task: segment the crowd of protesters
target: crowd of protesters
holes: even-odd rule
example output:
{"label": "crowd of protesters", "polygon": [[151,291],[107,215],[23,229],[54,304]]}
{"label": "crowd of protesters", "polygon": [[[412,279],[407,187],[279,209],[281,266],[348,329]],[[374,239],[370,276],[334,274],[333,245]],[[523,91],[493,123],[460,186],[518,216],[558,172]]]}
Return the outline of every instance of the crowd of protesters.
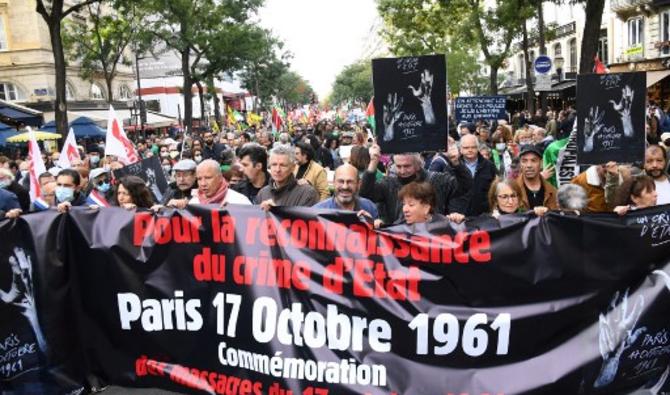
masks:
{"label": "crowd of protesters", "polygon": [[288,130],[270,133],[269,122],[248,128],[229,128],[217,133],[208,130],[187,135],[148,134],[146,138],[131,136],[140,158],[158,157],[170,185],[158,202],[142,178],[127,176],[116,179],[113,171],[125,166],[113,156],[104,156],[104,142],[88,142],[79,146],[81,160],[75,161],[69,169],[57,168],[59,152],[42,152],[48,171],[38,176],[41,195],[31,200],[29,192],[28,160],[16,152],[11,156],[0,156],[0,217],[15,218],[26,213],[50,209],[64,212],[77,205],[99,210],[107,206],[118,206],[126,209],[159,211],[169,207],[181,209],[190,204],[207,204],[221,206],[229,204],[257,205],[266,210],[276,206],[296,206],[356,211],[360,218],[378,227],[402,223],[410,225],[449,221],[456,227],[467,218],[485,215],[493,217],[526,212],[541,216],[552,210],[572,213],[613,212],[623,215],[632,210],[670,203],[670,182],[668,178],[668,149],[670,133],[663,131],[666,120],[656,119],[654,107],[650,107],[647,128],[648,143],[643,164],[609,163],[588,167],[570,182],[557,188],[554,165],[551,160],[575,126],[576,112],[570,108],[560,111],[512,114],[508,120],[451,125],[447,152],[431,152],[385,155],[375,143],[368,125],[363,122],[341,123],[325,120],[315,123],[297,123]]}

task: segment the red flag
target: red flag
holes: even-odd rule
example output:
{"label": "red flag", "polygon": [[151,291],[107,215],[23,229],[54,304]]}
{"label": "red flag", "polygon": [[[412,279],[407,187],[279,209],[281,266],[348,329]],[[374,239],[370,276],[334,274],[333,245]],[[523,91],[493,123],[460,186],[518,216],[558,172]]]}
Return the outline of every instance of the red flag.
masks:
{"label": "red flag", "polygon": [[117,157],[119,161],[126,165],[134,163],[140,160],[140,158],[133,144],[127,137],[123,129],[122,125],[117,118],[113,107],[110,105],[108,120],[105,151],[105,155],[113,155]]}
{"label": "red flag", "polygon": [[277,108],[273,108],[272,111],[272,125],[273,133],[278,133],[281,129],[282,124],[282,120],[281,116],[278,111]]}
{"label": "red flag", "polygon": [[594,65],[594,73],[601,74],[609,73],[609,71],[605,66],[600,60],[598,55],[596,54],[595,58],[594,59],[595,64]]}

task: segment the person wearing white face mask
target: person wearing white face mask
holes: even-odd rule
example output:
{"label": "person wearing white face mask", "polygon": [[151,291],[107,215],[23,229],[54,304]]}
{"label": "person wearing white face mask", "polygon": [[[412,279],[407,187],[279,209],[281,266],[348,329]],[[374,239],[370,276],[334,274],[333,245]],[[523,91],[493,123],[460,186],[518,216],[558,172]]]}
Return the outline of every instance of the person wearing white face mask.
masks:
{"label": "person wearing white face mask", "polygon": [[65,169],[60,171],[56,180],[57,185],[56,188],[56,203],[59,212],[66,212],[73,206],[80,206],[86,204],[86,199],[84,195],[80,193],[80,176],[78,172],[72,169]]}

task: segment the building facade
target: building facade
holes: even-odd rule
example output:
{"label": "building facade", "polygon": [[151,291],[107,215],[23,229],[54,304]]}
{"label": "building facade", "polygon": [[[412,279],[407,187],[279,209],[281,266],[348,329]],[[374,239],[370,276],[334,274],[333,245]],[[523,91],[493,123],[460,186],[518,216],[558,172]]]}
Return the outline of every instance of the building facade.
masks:
{"label": "building facade", "polygon": [[[670,75],[670,0],[606,0],[602,18],[598,48],[598,57],[611,72],[621,72],[642,71],[647,72],[648,98],[658,103],[667,111],[670,106],[670,78],[665,78]],[[547,55],[552,58],[553,66],[551,72],[553,79],[552,91],[547,94],[551,107],[562,107],[575,102],[575,82],[580,60],[582,33],[586,22],[583,3],[574,4],[570,2],[559,4],[544,2],[544,15],[546,24],[555,26],[555,35],[546,43]],[[513,106],[524,108],[528,99],[525,86],[525,63],[521,45],[516,42],[513,53],[507,60],[501,92],[508,95]],[[534,39],[530,53],[531,63],[540,52]]]}
{"label": "building facade", "polygon": [[[36,0],[0,0],[0,99],[19,103],[45,111],[45,121],[49,120],[49,112],[53,112],[53,103],[55,99],[55,69],[48,28],[41,15],[36,12]],[[76,61],[69,61],[67,72],[67,98],[70,109],[105,106],[107,97],[111,94],[112,100],[124,102],[132,100],[134,76],[130,66],[118,65],[118,74],[113,83],[112,92],[108,92],[102,76],[91,81],[82,79]],[[70,17],[78,18],[76,14]]]}

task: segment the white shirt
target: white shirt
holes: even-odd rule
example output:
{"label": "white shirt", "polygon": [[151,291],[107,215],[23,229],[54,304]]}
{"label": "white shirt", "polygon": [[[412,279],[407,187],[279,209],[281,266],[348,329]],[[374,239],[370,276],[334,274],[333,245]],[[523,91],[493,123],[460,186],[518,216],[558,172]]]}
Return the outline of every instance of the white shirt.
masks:
{"label": "white shirt", "polygon": [[[226,193],[223,203],[228,204],[250,205],[252,204],[248,198],[244,195],[240,193],[229,188]],[[189,201],[189,204],[200,204],[200,201],[196,193]]]}
{"label": "white shirt", "polygon": [[655,181],[657,196],[657,205],[670,204],[670,179],[666,178],[666,181]]}

